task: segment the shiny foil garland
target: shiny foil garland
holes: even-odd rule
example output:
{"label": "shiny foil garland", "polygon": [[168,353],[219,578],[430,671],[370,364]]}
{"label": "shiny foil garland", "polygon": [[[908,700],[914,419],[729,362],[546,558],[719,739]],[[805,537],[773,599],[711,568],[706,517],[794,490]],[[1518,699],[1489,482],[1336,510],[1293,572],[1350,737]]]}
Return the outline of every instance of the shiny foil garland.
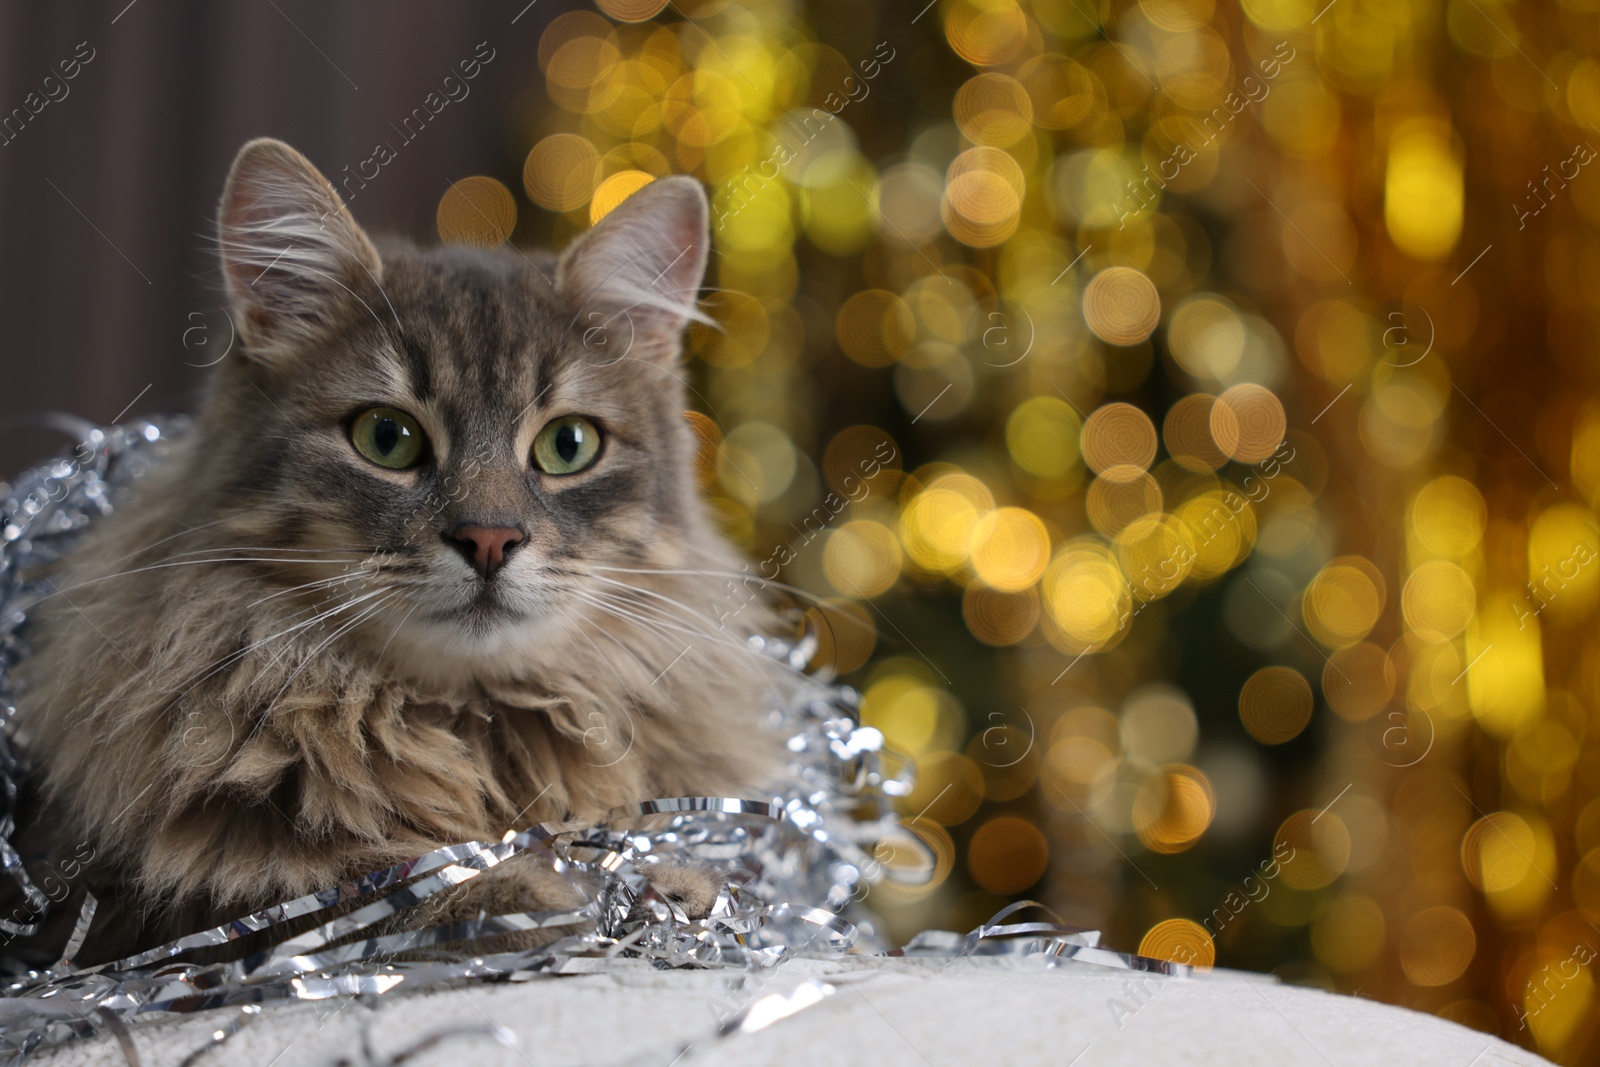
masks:
{"label": "shiny foil garland", "polygon": [[[595,827],[548,823],[509,833],[499,842],[463,842],[108,964],[79,969],[71,962],[94,920],[95,900],[87,898],[56,966],[6,978],[0,998],[0,1048],[19,1062],[32,1049],[107,1030],[127,1050],[133,1046],[128,1020],[230,1006],[239,1010],[211,1036],[218,1043],[261,1017],[260,1004],[278,1000],[321,1001],[388,994],[471,977],[516,980],[602,968],[608,959],[644,959],[660,967],[721,967],[750,978],[751,996],[734,997],[717,1026],[721,1036],[758,1030],[826,999],[834,987],[817,978],[780,993],[758,994],[763,977],[797,955],[824,958],[884,948],[859,900],[878,880],[925,877],[915,864],[891,869],[870,851],[893,839],[918,854],[926,851],[879,802],[911,791],[909,777],[885,773],[882,734],[858,722],[859,697],[853,690],[806,677],[791,705],[772,709],[791,755],[786,787],[768,800],[690,796],[658,799],[616,810]],[[183,419],[101,428],[72,424],[83,440],[74,453],[0,486],[0,860],[36,913],[30,923],[0,919],[6,937],[32,935],[50,905],[12,847],[19,779],[27,770],[10,671],[26,653],[26,607],[51,591],[37,570],[60,557],[91,522],[110,513],[120,497],[188,426]],[[585,892],[586,904],[568,911],[493,916],[335,944],[523,852],[535,852]],[[1051,922],[1004,922],[1033,902],[1013,904],[967,935],[928,930],[891,956],[1028,955],[1051,967],[1066,961],[1178,975],[1191,971],[1180,964],[1101,949],[1098,933]],[[656,894],[645,874],[651,864],[678,859],[714,863],[729,875],[708,917],[696,921]],[[238,962],[202,965],[171,961],[188,950],[220,945],[365,898],[369,901]],[[558,926],[581,930],[532,951],[477,956],[460,946],[490,935]],[[754,638],[751,649],[802,672],[811,654],[807,644]]]}

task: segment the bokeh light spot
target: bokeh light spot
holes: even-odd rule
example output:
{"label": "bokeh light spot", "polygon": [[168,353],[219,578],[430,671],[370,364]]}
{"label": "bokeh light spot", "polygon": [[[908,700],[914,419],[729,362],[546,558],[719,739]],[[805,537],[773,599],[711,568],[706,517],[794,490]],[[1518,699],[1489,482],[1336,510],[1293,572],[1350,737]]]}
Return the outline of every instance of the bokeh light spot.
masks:
{"label": "bokeh light spot", "polygon": [[1402,589],[1401,601],[1403,614],[1410,626],[1420,635],[1429,640],[1445,640],[1454,637],[1463,631],[1471,620],[1476,608],[1475,590],[1471,579],[1462,568],[1448,561],[1437,560],[1422,564],[1414,570]]}
{"label": "bokeh light spot", "polygon": [[1097,274],[1084,290],[1082,304],[1085,320],[1095,335],[1108,344],[1123,346],[1139,344],[1148,338],[1160,321],[1160,299],[1156,287],[1144,273],[1129,267],[1110,267]]}
{"label": "bokeh light spot", "polygon": [[1209,968],[1215,964],[1215,945],[1210,935],[1202,925],[1189,919],[1175,918],[1159,922],[1143,935],[1137,954],[1155,959],[1162,959],[1199,968]]}
{"label": "bokeh light spot", "polygon": [[1168,766],[1148,776],[1136,795],[1133,812],[1134,825],[1141,841],[1152,851],[1160,853],[1176,853],[1191,847],[1209,826],[1215,813],[1215,797],[1207,776],[1196,768],[1185,765]]}
{"label": "bokeh light spot", "polygon": [[609,16],[623,22],[641,22],[656,16],[666,6],[667,0],[597,0],[597,6]]}
{"label": "bokeh light spot", "polygon": [[1032,586],[1042,575],[1050,557],[1049,535],[1043,522],[1029,510],[1005,506],[985,515],[974,527],[971,554],[972,564],[979,578],[994,589],[1015,593]]}
{"label": "bokeh light spot", "polygon": [[1354,722],[1366,721],[1383,709],[1395,694],[1398,675],[1394,664],[1383,648],[1370,643],[1362,642],[1331,652],[1322,673],[1323,694],[1331,709],[1342,718]]}
{"label": "bokeh light spot", "polygon": [[1269,666],[1256,671],[1244,684],[1239,695],[1239,715],[1246,730],[1256,741],[1271,745],[1282,744],[1298,736],[1310,722],[1314,704],[1311,687],[1303,675],[1293,668],[1285,666]]}
{"label": "bokeh light spot", "polygon": [[590,203],[590,220],[592,225],[597,223],[634,193],[654,180],[654,176],[646,172],[637,170],[624,170],[607,177],[596,189]]}
{"label": "bokeh light spot", "polygon": [[1483,498],[1476,486],[1460,477],[1447,475],[1432,480],[1420,489],[1414,498],[1411,509],[1411,522],[1416,534],[1429,549],[1447,558],[1458,559],[1479,543],[1486,527],[1487,513]]}
{"label": "bokeh light spot", "polygon": [[981,887],[991,892],[1006,895],[1022,892],[1042,877],[1049,863],[1049,847],[1044,836],[1032,822],[1013,816],[999,816],[987,822],[974,833],[968,850],[968,865],[974,879]]}
{"label": "bokeh light spot", "polygon": [[543,139],[531,150],[525,162],[523,173],[524,188],[531,201],[548,210],[567,211],[582,207],[588,203],[601,181],[601,163],[599,153],[589,140],[574,134],[560,133]]}
{"label": "bokeh light spot", "polygon": [[1155,456],[1158,442],[1154,425],[1144,412],[1131,404],[1117,402],[1100,407],[1090,415],[1083,427],[1081,448],[1085,460],[1092,469],[1103,476],[1119,472],[1125,480],[1130,480],[1149,467]]}
{"label": "bokeh light spot", "polygon": [[902,558],[900,544],[893,531],[875,520],[856,520],[846,524],[829,534],[823,550],[823,566],[829,580],[839,591],[858,597],[870,598],[878,596],[892,588],[899,577]]}
{"label": "bokeh light spot", "polygon": [[843,304],[836,317],[836,332],[840,346],[848,357],[863,366],[878,367],[890,365],[909,348],[916,336],[916,322],[906,302],[895,294],[879,290],[867,290],[854,295]]}
{"label": "bokeh light spot", "polygon": [[453,183],[441,199],[436,214],[436,225],[441,240],[447,243],[466,244],[489,248],[497,247],[507,241],[516,225],[517,215],[516,203],[510,191],[498,180],[485,176],[473,176]]}
{"label": "bokeh light spot", "polygon": [[1012,645],[1022,641],[1032,633],[1039,619],[1041,603],[1037,589],[1031,587],[1016,593],[1005,593],[981,584],[973,584],[966,589],[962,601],[963,620],[974,637],[991,646]]}
{"label": "bokeh light spot", "polygon": [[1088,487],[1085,504],[1090,523],[1105,536],[1114,536],[1136,520],[1161,511],[1163,500],[1161,489],[1155,478],[1136,467],[1108,468],[1107,476],[1096,478]]}
{"label": "bokeh light spot", "polygon": [[[1212,433],[1211,418],[1216,398],[1206,394],[1192,394],[1179,399],[1168,411],[1164,419],[1162,437],[1169,453],[1178,464],[1192,471],[1213,471],[1224,465],[1230,457],[1219,446]],[[1228,437],[1231,442],[1237,438],[1237,425],[1228,428]]]}
{"label": "bokeh light spot", "polygon": [[1461,910],[1449,906],[1434,906],[1420,911],[1410,918],[1403,929],[1400,941],[1401,964],[1407,978],[1416,985],[1426,987],[1442,986],[1454,981],[1464,973],[1476,953],[1477,939],[1472,923]]}
{"label": "bokeh light spot", "polygon": [[831,668],[838,675],[847,674],[865,665],[875,649],[877,637],[874,619],[868,608],[860,601],[852,598],[828,598],[807,609],[805,620],[808,630],[817,636],[818,646],[815,661],[819,667]]}
{"label": "bokeh light spot", "polygon": [[1079,439],[1081,428],[1079,417],[1071,406],[1054,397],[1042,396],[1027,399],[1013,411],[1006,424],[1006,439],[1008,450],[1014,462],[1025,471],[1038,477],[1048,479],[1062,479],[1074,470],[1080,456]]}
{"label": "bokeh light spot", "polygon": [[1226,390],[1212,407],[1210,424],[1213,439],[1219,448],[1230,457],[1242,463],[1258,463],[1271,457],[1283,442],[1286,425],[1286,418],[1282,405],[1271,391],[1259,385],[1245,383]]}
{"label": "bokeh light spot", "polygon": [[1348,563],[1335,562],[1324,568],[1309,585],[1302,600],[1302,613],[1314,638],[1331,648],[1343,647],[1361,640],[1372,630],[1382,609],[1382,592],[1369,569]]}
{"label": "bokeh light spot", "polygon": [[1172,315],[1167,334],[1173,359],[1190,375],[1201,380],[1220,380],[1231,376],[1244,356],[1246,344],[1246,331],[1242,320],[1232,305],[1218,297],[1206,295],[1187,298],[1180,304]]}
{"label": "bokeh light spot", "polygon": [[1274,844],[1274,854],[1281,866],[1280,876],[1286,885],[1303,890],[1319,889],[1331,883],[1345,871],[1351,859],[1352,843],[1349,831],[1341,818],[1333,811],[1303,810],[1293,814],[1279,827]]}
{"label": "bokeh light spot", "polygon": [[1311,934],[1313,950],[1318,960],[1331,970],[1343,974],[1354,974],[1365,970],[1378,961],[1384,949],[1386,928],[1383,912],[1377,901],[1367,895],[1347,892],[1334,899],[1313,925]]}
{"label": "bokeh light spot", "polygon": [[946,827],[964,822],[976,813],[984,798],[984,777],[978,765],[965,755],[952,752],[940,752],[917,762],[914,791],[899,801],[899,807],[905,818],[927,819]]}

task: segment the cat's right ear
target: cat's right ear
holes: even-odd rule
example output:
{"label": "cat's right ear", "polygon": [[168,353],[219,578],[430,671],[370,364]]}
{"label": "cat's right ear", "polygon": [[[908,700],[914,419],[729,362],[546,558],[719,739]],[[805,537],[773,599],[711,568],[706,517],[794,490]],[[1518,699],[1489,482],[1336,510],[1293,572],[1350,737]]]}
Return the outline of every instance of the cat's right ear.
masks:
{"label": "cat's right ear", "polygon": [[263,361],[276,362],[289,358],[300,344],[323,334],[365,303],[358,294],[380,285],[381,265],[376,251],[327,179],[301,154],[281,141],[264,138],[249,142],[240,150],[227,180],[219,212],[219,235],[223,272],[246,353]]}

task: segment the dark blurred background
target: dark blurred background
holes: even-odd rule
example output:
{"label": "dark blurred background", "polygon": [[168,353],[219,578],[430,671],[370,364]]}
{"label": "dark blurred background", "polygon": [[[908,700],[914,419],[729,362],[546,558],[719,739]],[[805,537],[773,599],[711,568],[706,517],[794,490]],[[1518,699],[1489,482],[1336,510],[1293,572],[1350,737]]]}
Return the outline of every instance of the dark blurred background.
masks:
{"label": "dark blurred background", "polygon": [[[394,127],[486,40],[495,53],[459,102],[451,101],[351,203],[367,227],[432,239],[438,198],[459,177],[518,168],[543,97],[536,52],[542,30],[565,5],[540,0],[512,26],[505,4],[321,3],[287,0],[219,4],[192,0],[104,4],[0,4],[0,98],[7,113],[34,91],[51,100],[0,148],[0,455],[11,472],[61,448],[60,435],[16,427],[14,420],[57,409],[108,422],[138,397],[136,412],[189,410],[207,364],[224,350],[228,335],[214,253],[215,205],[234,153],[249,138],[274,135],[298,147],[331,176],[368,158],[378,141],[400,142]],[[94,57],[63,84],[60,67],[86,42]],[[42,84],[52,74],[67,91]]]}
{"label": "dark blurred background", "polygon": [[[398,150],[350,203],[363,225],[432,240],[561,245],[655,176],[694,173],[713,193],[716,253],[705,305],[723,329],[689,331],[704,493],[732,538],[806,592],[826,663],[866,693],[864,719],[916,762],[920,783],[901,811],[939,860],[925,886],[878,885],[867,897],[896,941],[928,926],[968,930],[1011,900],[1034,898],[1121,950],[1249,968],[1436,1013],[1578,1064],[1600,1056],[1600,1010],[1590,966],[1600,943],[1600,661],[1591,633],[1600,595],[1600,383],[1594,344],[1600,265],[1600,0],[913,0],[544,0],[455,4],[138,0],[131,4],[0,6],[0,473],[24,467],[67,443],[27,422],[56,409],[96,420],[186,409],[230,338],[210,248],[213,206],[232,155],[247,138],[273,134],[301,149],[338,184],[384,141]],[[494,57],[416,132],[401,128],[482,46]]]}

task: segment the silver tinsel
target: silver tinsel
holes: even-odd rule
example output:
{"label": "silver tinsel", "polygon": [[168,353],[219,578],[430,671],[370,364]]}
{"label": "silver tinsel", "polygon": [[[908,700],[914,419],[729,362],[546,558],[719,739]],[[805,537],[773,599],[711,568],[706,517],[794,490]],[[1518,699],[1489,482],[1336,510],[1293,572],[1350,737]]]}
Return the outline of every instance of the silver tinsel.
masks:
{"label": "silver tinsel", "polygon": [[[82,969],[71,963],[93,920],[95,901],[88,898],[56,966],[6,979],[0,1002],[0,1049],[19,1062],[30,1049],[106,1030],[124,1045],[135,1018],[241,1005],[213,1036],[219,1043],[258,1016],[262,1002],[379,996],[460,979],[530,980],[627,957],[665,967],[717,967],[750,978],[753,991],[720,1020],[723,1035],[755,1030],[819,1002],[829,990],[810,987],[759,996],[760,979],[788,959],[880,951],[885,947],[857,902],[878,880],[924,877],[931,866],[889,869],[872,858],[874,846],[893,838],[899,856],[926,851],[889,813],[889,800],[909,793],[909,779],[884,772],[882,734],[859,723],[859,697],[853,690],[806,678],[791,704],[771,711],[792,756],[785,787],[767,799],[688,797],[659,799],[610,813],[602,824],[582,829],[546,823],[508,834],[501,841],[460,843],[113,963]],[[73,453],[0,486],[0,855],[1,876],[15,879],[34,914],[22,922],[0,919],[6,938],[33,935],[50,902],[30,880],[13,845],[20,779],[28,771],[18,735],[10,669],[27,653],[26,606],[49,592],[37,570],[67,551],[83,528],[110,511],[188,423],[175,419],[101,428],[75,426],[83,441]],[[526,850],[539,854],[583,889],[588,903],[569,912],[492,916],[334,945],[400,911],[428,908],[428,898]],[[928,931],[892,955],[950,957],[1013,953],[1180,975],[1187,967],[1102,950],[1096,933],[1049,922],[1006,923],[1025,903],[1013,905],[970,934]],[[656,894],[644,873],[652,863],[682,859],[714,863],[729,875],[709,916],[696,921]],[[187,949],[219,945],[337,905],[339,916],[238,962],[201,966],[172,960]],[[473,956],[459,944],[498,933],[557,926],[580,930],[533,951]],[[804,645],[756,639],[751,649],[803,672],[810,654]]]}

